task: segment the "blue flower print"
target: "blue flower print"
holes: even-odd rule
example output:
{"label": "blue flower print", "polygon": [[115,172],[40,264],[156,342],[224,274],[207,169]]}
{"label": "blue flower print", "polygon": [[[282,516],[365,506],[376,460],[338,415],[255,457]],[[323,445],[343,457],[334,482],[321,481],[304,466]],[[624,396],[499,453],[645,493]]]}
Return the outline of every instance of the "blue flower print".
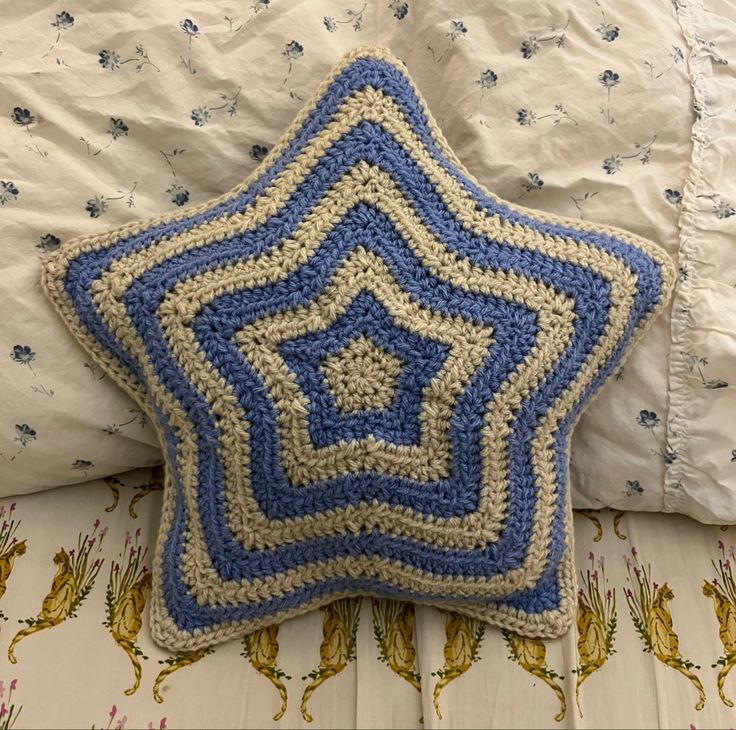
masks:
{"label": "blue flower print", "polygon": [[186,59],[182,56],[180,56],[180,60],[187,69],[193,76],[198,71],[193,67],[191,59],[191,48],[192,38],[199,38],[199,28],[191,19],[187,18],[180,22],[179,26],[183,32],[187,35],[188,43],[188,54]]}
{"label": "blue flower print", "polygon": [[680,354],[684,362],[687,372],[699,379],[705,389],[710,390],[719,390],[728,387],[728,382],[720,378],[705,378],[705,371],[709,364],[708,358],[701,355],[685,352],[681,352]]}
{"label": "blue flower print", "polygon": [[452,20],[450,30],[447,35],[454,41],[456,39],[463,36],[467,33],[467,29],[462,21]]}
{"label": "blue flower print", "polygon": [[174,204],[179,207],[184,206],[189,200],[189,191],[180,186],[174,185],[167,188],[167,192],[172,196],[171,199]]}
{"label": "blue flower print", "polygon": [[9,202],[16,200],[20,193],[19,188],[11,181],[0,180],[0,205],[4,205]]}
{"label": "blue flower print", "polygon": [[403,20],[407,16],[409,9],[409,4],[404,0],[391,0],[388,5],[394,16],[398,20]]}
{"label": "blue flower print", "polygon": [[230,116],[235,116],[237,113],[238,97],[243,87],[238,87],[234,95],[230,96],[224,93],[219,94],[222,104],[211,106],[199,106],[191,112],[190,117],[196,126],[202,127],[208,122],[214,113],[226,109]]}
{"label": "blue flower print", "polygon": [[496,86],[498,80],[498,76],[492,69],[487,69],[480,73],[480,78],[474,82],[479,85],[480,85],[483,90],[488,89]]}
{"label": "blue flower print", "polygon": [[[11,117],[13,123],[26,130],[31,139],[33,139],[33,135],[30,128],[36,121],[36,117],[27,109],[22,107],[16,106],[13,110]],[[26,145],[26,149],[34,152],[45,158],[49,153],[39,148],[37,144],[32,145]]]}
{"label": "blue flower print", "polygon": [[302,57],[304,52],[303,46],[299,42],[292,40],[286,44],[282,54],[284,56],[290,61],[296,60]]}
{"label": "blue flower print", "polygon": [[[71,14],[64,10],[63,10],[56,14],[54,20],[49,24],[58,31],[56,38],[45,53],[41,56],[44,58],[52,52],[59,42],[61,37],[62,32],[68,30],[74,26],[75,19]],[[66,65],[61,59],[57,59],[60,65]]]}
{"label": "blue flower print", "polygon": [[210,117],[209,111],[205,108],[201,107],[196,107],[198,108],[192,110],[190,117],[196,126],[202,127],[206,124]]}
{"label": "blue flower print", "polygon": [[121,118],[110,117],[110,124],[107,133],[112,136],[113,140],[117,140],[120,136],[128,136],[129,128]]}
{"label": "blue flower print", "polygon": [[[36,379],[37,375],[31,363],[35,360],[36,354],[29,345],[25,345],[15,344],[10,353],[10,359],[19,364],[27,366]],[[52,398],[54,395],[54,391],[41,384],[36,381],[36,384],[31,385],[30,388],[33,392]]]}
{"label": "blue flower print", "polygon": [[711,201],[713,205],[712,213],[718,220],[724,220],[736,215],[736,211],[727,200],[716,194],[700,194],[696,197],[707,199]]}
{"label": "blue flower print", "polygon": [[660,424],[660,420],[655,412],[646,410],[641,410],[636,420],[639,425],[646,429],[650,430],[656,427]]}
{"label": "blue flower print", "polygon": [[113,142],[128,135],[129,129],[128,125],[120,118],[110,117],[106,134],[110,135],[111,139],[106,145],[99,147],[96,151],[92,152],[92,145],[88,139],[80,136],[79,140],[85,143],[88,155],[96,156],[109,148]]}
{"label": "blue flower print", "polygon": [[363,6],[358,12],[347,8],[344,12],[346,17],[344,20],[338,20],[330,16],[323,17],[323,24],[328,32],[336,32],[339,25],[346,24],[350,24],[355,32],[362,30],[363,16],[365,10],[368,2],[364,2]]}
{"label": "blue flower print", "polygon": [[544,186],[544,182],[539,176],[536,172],[530,172],[527,176],[528,181],[525,185],[525,188],[529,191],[536,189],[540,189]]}
{"label": "blue flower print", "polygon": [[652,151],[652,146],[657,138],[656,133],[648,143],[635,143],[633,146],[633,153],[628,155],[618,154],[611,155],[603,161],[602,166],[607,175],[612,175],[619,171],[623,165],[623,160],[634,159],[638,159],[643,166],[650,162]]}
{"label": "blue flower print", "polygon": [[724,219],[729,218],[736,215],[736,211],[728,202],[724,200],[720,200],[714,208],[714,213],[718,219]]}
{"label": "blue flower print", "polygon": [[188,190],[179,182],[176,170],[172,159],[183,154],[187,151],[183,149],[174,148],[171,153],[167,153],[160,149],[160,151],[170,169],[172,176],[172,184],[165,190],[170,196],[171,200],[176,206],[181,207],[186,204],[189,200],[190,195]]}
{"label": "blue flower print", "polygon": [[144,66],[149,65],[156,69],[160,73],[160,68],[151,62],[147,53],[140,44],[136,46],[135,56],[123,60],[116,51],[104,49],[98,52],[98,62],[103,69],[114,71],[125,64],[132,63],[136,63],[136,72],[140,72]]}
{"label": "blue flower print", "polygon": [[619,74],[609,69],[602,71],[598,78],[600,84],[601,83],[605,88],[610,89],[614,87],[619,84],[620,80]]}
{"label": "blue flower print", "polygon": [[45,252],[50,252],[56,250],[60,246],[61,240],[53,234],[48,233],[40,237],[40,242],[35,247]]}
{"label": "blue flower print", "polygon": [[530,35],[522,41],[519,49],[523,58],[528,61],[541,50],[543,44],[548,43],[552,43],[558,48],[562,48],[565,46],[566,38],[565,32],[570,23],[569,18],[562,28],[549,27],[543,35],[539,36],[535,33]]}
{"label": "blue flower print", "polygon": [[250,156],[255,162],[260,163],[266,156],[269,150],[264,146],[258,144],[254,144],[251,148],[249,154]]}
{"label": "blue flower print", "polygon": [[36,440],[37,436],[36,430],[26,423],[15,424],[15,435],[13,440],[19,443],[19,446],[15,452],[15,453],[9,456],[4,453],[0,452],[0,458],[12,462],[21,454],[28,444]]}
{"label": "blue flower print", "polygon": [[16,424],[15,427],[16,435],[14,440],[19,441],[22,447],[24,447],[29,443],[37,439],[37,432],[27,424],[23,424]]}
{"label": "blue flower print", "polygon": [[622,161],[620,155],[612,155],[604,160],[602,166],[607,175],[613,175],[621,169],[622,165]]}
{"label": "blue flower print", "polygon": [[516,119],[518,123],[522,126],[530,126],[536,122],[536,116],[533,111],[522,108],[517,111]]}
{"label": "blue flower print", "polygon": [[134,192],[137,186],[137,180],[129,191],[125,192],[117,188],[118,196],[112,196],[96,195],[87,201],[85,208],[91,218],[98,218],[107,211],[110,201],[125,199],[128,207],[135,207]]}
{"label": "blue flower print", "polygon": [[619,37],[620,32],[620,28],[612,23],[609,22],[598,0],[593,0],[598,7],[602,18],[602,22],[596,29],[603,41],[611,43]]}
{"label": "blue flower print", "polygon": [[456,40],[464,37],[468,32],[464,23],[459,20],[450,20],[450,29],[446,32],[445,36],[449,39],[445,48],[439,55],[435,51],[431,45],[426,46],[431,53],[435,63],[440,63],[446,55],[451,46]]}
{"label": "blue flower print", "polygon": [[655,412],[644,409],[640,411],[636,419],[637,424],[650,433],[655,444],[656,448],[649,448],[649,453],[663,459],[664,463],[669,465],[675,462],[678,456],[677,451],[670,448],[665,437],[665,444],[663,445],[659,442],[659,437],[655,434],[655,430],[661,423],[660,419]]}
{"label": "blue flower print", "polygon": [[71,464],[71,469],[83,472],[86,477],[87,475],[87,471],[94,468],[94,464],[90,461],[85,459],[77,459]]}
{"label": "blue flower print", "polygon": [[600,111],[606,120],[608,124],[614,124],[615,120],[611,112],[611,92],[620,82],[620,75],[609,68],[599,74],[598,79],[599,83],[606,89],[607,95],[607,107],[600,106]]}
{"label": "blue flower print", "polygon": [[657,452],[663,457],[665,464],[670,465],[676,461],[677,457],[677,451],[668,448],[663,451]]}
{"label": "blue flower print", "polygon": [[[480,87],[480,96],[478,104],[480,113],[484,113],[483,105],[485,93],[496,86],[498,81],[498,76],[494,70],[487,68],[481,72],[479,78],[474,81],[474,84]],[[483,119],[479,123],[484,126],[489,126]],[[473,110],[466,117],[468,120],[473,114]]]}
{"label": "blue flower print", "polygon": [[27,109],[15,106],[11,118],[14,123],[25,128],[35,123],[35,116]]}
{"label": "blue flower print", "polygon": [[731,450],[731,460],[732,462],[736,462],[736,448]]}
{"label": "blue flower print", "polygon": [[33,371],[31,363],[35,360],[36,354],[30,346],[17,344],[13,346],[9,357],[15,362],[27,366]]}
{"label": "blue flower print", "polygon": [[527,60],[531,58],[539,49],[540,47],[536,40],[528,39],[523,41],[520,47],[520,50],[523,58]]}
{"label": "blue flower print", "polygon": [[85,210],[89,213],[90,217],[94,218],[98,218],[108,209],[108,205],[103,196],[96,195],[94,198],[90,199],[86,202]]}
{"label": "blue flower print", "polygon": [[62,11],[56,14],[55,20],[50,24],[59,30],[65,30],[71,28],[74,24],[74,17],[66,11]]}
{"label": "blue flower print", "polygon": [[619,27],[611,24],[605,24],[598,26],[596,30],[598,31],[604,41],[609,42],[609,43],[615,41],[619,37],[620,29]]}
{"label": "blue flower print", "polygon": [[578,122],[570,115],[560,102],[554,106],[554,111],[545,114],[537,115],[533,110],[523,108],[518,110],[516,114],[516,121],[521,126],[531,126],[540,120],[547,119],[551,119],[555,127],[565,120],[577,126]]}
{"label": "blue flower print", "polygon": [[517,200],[519,200],[529,193],[535,191],[541,190],[544,185],[543,179],[535,172],[529,172],[523,185],[524,190]]}
{"label": "blue flower print", "polygon": [[105,69],[116,70],[121,64],[121,58],[117,52],[104,49],[98,52],[98,63]]}
{"label": "blue flower print", "polygon": [[677,64],[684,62],[684,55],[681,48],[673,45],[671,48],[670,57],[671,61],[665,68],[658,73],[655,74],[656,64],[646,59],[643,63],[649,68],[650,78],[658,79],[671,70]]}
{"label": "blue flower print", "polygon": [[180,22],[180,27],[188,36],[193,37],[199,37],[199,28],[192,20],[188,18]]}
{"label": "blue flower print", "polygon": [[680,204],[682,200],[682,195],[679,191],[672,189],[664,189],[664,196],[667,201],[671,204],[676,206]]}
{"label": "blue flower print", "polygon": [[638,480],[626,480],[626,486],[625,495],[628,497],[635,496],[639,496],[644,493],[644,489]]}
{"label": "blue flower print", "polygon": [[289,64],[287,72],[280,86],[277,90],[278,93],[285,88],[293,69],[293,64],[304,55],[304,49],[301,43],[295,40],[289,41],[291,42],[286,43],[281,55],[287,59]]}

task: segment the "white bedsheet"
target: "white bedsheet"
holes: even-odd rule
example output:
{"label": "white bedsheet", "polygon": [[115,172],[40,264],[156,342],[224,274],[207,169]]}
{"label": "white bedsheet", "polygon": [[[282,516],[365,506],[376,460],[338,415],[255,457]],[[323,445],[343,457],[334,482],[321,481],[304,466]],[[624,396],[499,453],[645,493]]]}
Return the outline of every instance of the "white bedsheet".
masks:
{"label": "white bedsheet", "polygon": [[[578,625],[561,641],[533,642],[430,608],[388,601],[342,601],[325,611],[316,611],[251,639],[249,660],[243,641],[232,641],[201,657],[173,657],[153,644],[148,634],[146,606],[127,599],[118,579],[140,550],[139,572],[129,574],[131,585],[148,565],[157,527],[160,493],[147,493],[156,482],[146,469],[122,475],[114,490],[101,481],[1,501],[0,560],[2,628],[0,635],[0,701],[17,714],[16,728],[114,727],[125,716],[128,727],[159,727],[164,717],[167,728],[422,727],[452,728],[645,727],[732,727],[735,713],[717,693],[718,662],[736,664],[736,599],[731,532],[673,515],[609,512],[575,516],[576,554],[585,601],[578,614]],[[28,620],[63,610],[63,569],[53,560],[62,547],[73,562],[81,533],[90,566],[102,561],[90,590],[69,617],[14,644],[15,665],[8,661],[8,648]],[[644,610],[641,635],[630,615],[625,593],[643,590],[652,592],[652,606]],[[140,686],[133,692],[135,674],[125,642],[142,666]],[[8,577],[8,552],[13,540],[27,549],[12,561],[12,572]],[[736,672],[724,685],[725,701],[736,697]],[[581,719],[575,702],[576,669],[583,668],[580,696]],[[698,681],[702,684],[706,705],[697,711]],[[118,642],[104,623],[111,614]],[[615,617],[615,631],[609,645],[605,635]],[[284,701],[287,707],[279,722],[272,721]],[[702,595],[705,583],[713,587],[713,596]],[[170,665],[178,670],[160,678]],[[692,661],[692,678],[683,675]],[[732,653],[725,659],[724,640]],[[650,640],[655,653],[644,650]]]}

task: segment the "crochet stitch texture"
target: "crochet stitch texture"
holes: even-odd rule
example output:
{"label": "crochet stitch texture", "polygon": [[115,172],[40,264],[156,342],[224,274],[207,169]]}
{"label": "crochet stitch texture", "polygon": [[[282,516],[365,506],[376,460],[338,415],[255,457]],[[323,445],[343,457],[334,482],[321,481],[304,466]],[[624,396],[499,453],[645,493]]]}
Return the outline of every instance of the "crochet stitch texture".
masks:
{"label": "crochet stitch texture", "polygon": [[567,468],[570,432],[583,408],[665,303],[673,286],[673,266],[660,247],[623,231],[532,211],[503,202],[482,188],[452,153],[401,62],[381,48],[358,48],[346,56],[251,177],[212,202],[67,243],[47,259],[42,278],[52,301],[78,340],[146,410],[157,427],[167,464],[163,511],[153,566],[151,623],[154,639],[172,650],[193,650],[233,638],[348,595],[373,594],[411,600],[463,612],[529,636],[554,637],[564,633],[573,619],[575,591]]}

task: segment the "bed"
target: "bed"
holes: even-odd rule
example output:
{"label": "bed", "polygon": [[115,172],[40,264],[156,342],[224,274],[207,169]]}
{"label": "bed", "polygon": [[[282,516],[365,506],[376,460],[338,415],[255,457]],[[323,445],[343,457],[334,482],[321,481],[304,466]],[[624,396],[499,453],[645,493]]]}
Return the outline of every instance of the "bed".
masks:
{"label": "bed", "polygon": [[[169,2],[56,6],[37,0],[5,9],[0,58],[0,226],[2,325],[0,436],[0,727],[676,727],[731,727],[736,639],[733,527],[736,516],[736,444],[730,424],[736,404],[736,286],[734,157],[736,8],[726,0],[675,0],[624,8],[599,0],[578,0],[569,4],[428,2],[424,0],[191,2],[185,8]],[[579,593],[576,626],[562,640],[533,641],[451,613],[392,600],[348,599],[210,650],[170,655],[153,643],[147,630],[151,556],[159,521],[163,478],[159,440],[145,416],[81,350],[54,315],[38,286],[40,263],[61,241],[208,200],[236,184],[254,170],[343,52],[361,43],[383,44],[406,63],[454,150],[476,177],[506,200],[561,215],[627,228],[664,246],[679,268],[674,301],[581,419],[574,434],[570,462]]]}
{"label": "bed", "polygon": [[[116,477],[2,501],[0,576],[2,580],[1,721],[8,727],[396,727],[520,728],[537,727],[729,727],[733,720],[734,679],[727,676],[734,663],[736,593],[732,529],[703,525],[683,516],[611,511],[581,511],[575,516],[577,566],[581,574],[577,626],[563,639],[542,642],[486,627],[479,621],[393,600],[344,599],[305,616],[202,652],[168,654],[151,642],[146,625],[146,569],[157,530],[161,483],[159,470],[139,470]],[[68,570],[79,578],[73,587],[73,608],[63,620],[55,620],[65,599],[64,576]]]}

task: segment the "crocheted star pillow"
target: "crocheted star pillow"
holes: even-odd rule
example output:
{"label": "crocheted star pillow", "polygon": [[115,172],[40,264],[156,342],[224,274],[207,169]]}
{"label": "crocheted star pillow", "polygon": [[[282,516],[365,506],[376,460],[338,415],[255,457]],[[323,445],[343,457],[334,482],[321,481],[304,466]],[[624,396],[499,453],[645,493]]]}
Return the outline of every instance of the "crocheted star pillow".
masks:
{"label": "crocheted star pillow", "polygon": [[157,427],[167,464],[163,511],[153,566],[152,631],[157,642],[174,650],[196,650],[349,596],[369,593],[449,608],[531,636],[554,637],[568,629],[576,602],[567,471],[569,434],[582,409],[665,302],[673,283],[673,266],[658,246],[620,230],[555,217],[502,202],[478,184],[453,154],[400,61],[381,49],[359,48],[342,60],[266,159],[246,181],[209,203],[69,242],[46,261],[44,285],[68,326],[93,356],[146,410]]}

